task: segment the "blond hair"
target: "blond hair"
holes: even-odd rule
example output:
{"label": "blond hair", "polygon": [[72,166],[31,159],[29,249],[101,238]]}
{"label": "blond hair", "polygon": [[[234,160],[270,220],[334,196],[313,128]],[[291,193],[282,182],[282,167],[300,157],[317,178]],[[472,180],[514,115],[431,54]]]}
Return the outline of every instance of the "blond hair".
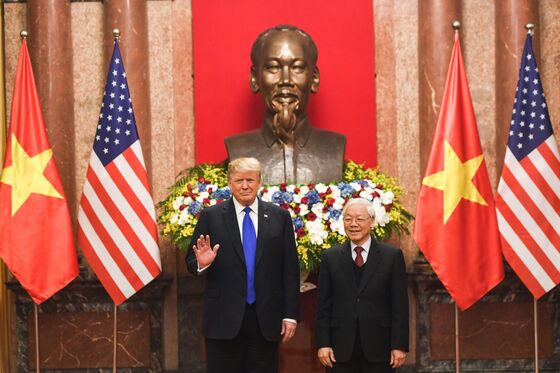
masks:
{"label": "blond hair", "polygon": [[238,158],[231,161],[228,165],[228,180],[232,173],[239,172],[253,171],[258,172],[260,181],[261,177],[261,167],[260,163],[256,158],[250,157],[241,157],[243,158]]}

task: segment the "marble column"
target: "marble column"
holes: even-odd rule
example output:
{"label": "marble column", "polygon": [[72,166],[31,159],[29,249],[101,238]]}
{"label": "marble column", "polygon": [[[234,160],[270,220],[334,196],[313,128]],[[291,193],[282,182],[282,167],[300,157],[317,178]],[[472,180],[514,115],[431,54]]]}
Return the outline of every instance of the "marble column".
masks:
{"label": "marble column", "polygon": [[421,172],[423,176],[428,161],[438,114],[441,103],[446,76],[449,65],[452,47],[454,42],[454,35],[451,23],[455,20],[461,20],[461,7],[460,0],[434,0],[432,1],[419,1],[419,33],[418,37],[419,53],[419,105],[420,127],[419,139],[420,149],[420,164]]}
{"label": "marble column", "polygon": [[[512,112],[514,95],[519,73],[520,61],[526,36],[525,24],[529,23],[538,24],[539,20],[537,0],[504,0],[496,2],[495,8],[496,26],[495,32],[496,50],[496,73],[496,150],[496,168],[498,172],[498,178],[501,173],[507,141]],[[533,38],[533,46],[537,57],[539,53],[539,38]]]}
{"label": "marble column", "polygon": [[[75,137],[74,120],[73,69],[70,1],[48,0],[27,0],[27,26],[29,34],[28,45],[44,118],[49,138],[65,192],[70,206],[74,206],[76,199],[74,156],[74,142]],[[76,213],[71,207],[71,214]]]}
{"label": "marble column", "polygon": [[110,59],[113,49],[113,38],[112,30],[117,27],[121,33],[119,45],[126,73],[137,126],[146,166],[150,180],[152,175],[151,162],[151,128],[149,68],[148,26],[147,1],[115,0],[105,0],[104,5],[104,35],[106,62]]}

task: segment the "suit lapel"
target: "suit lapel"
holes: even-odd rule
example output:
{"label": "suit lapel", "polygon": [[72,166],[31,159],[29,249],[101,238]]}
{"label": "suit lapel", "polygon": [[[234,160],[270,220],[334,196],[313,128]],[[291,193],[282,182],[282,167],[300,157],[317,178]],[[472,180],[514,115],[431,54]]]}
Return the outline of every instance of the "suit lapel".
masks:
{"label": "suit lapel", "polygon": [[258,202],[258,224],[257,243],[256,260],[255,267],[257,267],[265,249],[265,243],[268,236],[270,219],[269,220],[269,215],[268,206],[259,199]]}
{"label": "suit lapel", "polygon": [[348,281],[351,285],[355,292],[356,290],[357,292],[356,281],[354,273],[352,256],[350,250],[350,243],[349,241],[342,245],[340,250],[339,257],[340,266]]}
{"label": "suit lapel", "polygon": [[365,267],[358,290],[358,294],[363,291],[370,278],[374,273],[381,259],[380,250],[375,239],[371,236],[371,243]]}
{"label": "suit lapel", "polygon": [[227,228],[229,235],[232,240],[235,251],[238,255],[245,266],[245,261],[239,228],[238,222],[232,197],[229,201],[222,203],[223,207],[222,212],[223,220],[224,224]]}

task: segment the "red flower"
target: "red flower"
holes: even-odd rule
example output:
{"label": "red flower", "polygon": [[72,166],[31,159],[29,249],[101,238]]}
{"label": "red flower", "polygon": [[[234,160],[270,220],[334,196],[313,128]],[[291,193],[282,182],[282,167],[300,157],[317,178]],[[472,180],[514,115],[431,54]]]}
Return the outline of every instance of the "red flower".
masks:
{"label": "red flower", "polygon": [[334,198],[328,198],[326,202],[328,206],[332,206],[334,204],[335,200]]}
{"label": "red flower", "polygon": [[213,193],[213,188],[208,188],[207,191],[210,195],[211,194]]}
{"label": "red flower", "polygon": [[309,183],[308,186],[309,189],[312,190],[315,188],[315,184],[311,183]]}
{"label": "red flower", "polygon": [[200,178],[199,176],[198,182],[203,183],[205,182],[205,178],[201,176]]}
{"label": "red flower", "polygon": [[268,192],[268,189],[267,188],[263,188],[262,190],[262,194],[264,194]]}
{"label": "red flower", "polygon": [[325,213],[328,212],[328,206],[324,206],[322,211]]}
{"label": "red flower", "polygon": [[187,192],[185,192],[183,193],[182,194],[183,197],[188,197],[189,195],[189,193]]}
{"label": "red flower", "polygon": [[287,183],[281,183],[280,186],[280,190],[285,192],[286,190]]}
{"label": "red flower", "polygon": [[183,204],[179,206],[179,210],[181,211],[185,209],[186,207],[187,209],[187,205],[185,204]]}
{"label": "red flower", "polygon": [[295,187],[294,189],[294,193],[296,194],[300,194],[299,193],[301,189],[299,187]]}
{"label": "red flower", "polygon": [[390,211],[392,208],[392,203],[385,205],[384,207],[386,211],[386,212],[390,212]]}
{"label": "red flower", "polygon": [[325,193],[327,194],[331,194],[332,192],[331,188],[329,187],[328,187]]}
{"label": "red flower", "polygon": [[217,202],[217,204],[221,203],[225,200],[221,199],[218,199]]}
{"label": "red flower", "polygon": [[294,209],[293,207],[294,213],[299,214],[301,210],[299,206],[295,206]]}
{"label": "red flower", "polygon": [[299,228],[296,232],[298,238],[303,237],[305,235],[305,231],[304,228]]}
{"label": "red flower", "polygon": [[209,205],[210,203],[210,199],[208,198],[204,198],[203,200],[203,204],[205,205]]}
{"label": "red flower", "polygon": [[307,215],[307,219],[310,221],[312,221],[316,220],[317,216],[315,213],[311,212],[310,211]]}
{"label": "red flower", "polygon": [[282,203],[280,206],[285,209],[287,210],[289,209],[289,205],[286,203]]}
{"label": "red flower", "polygon": [[323,199],[325,198],[326,194],[327,193],[319,193],[320,198]]}
{"label": "red flower", "polygon": [[308,203],[308,198],[306,197],[302,197],[301,199],[301,203],[306,204]]}
{"label": "red flower", "polygon": [[384,189],[383,184],[378,184],[375,186],[379,189],[383,190]]}
{"label": "red flower", "polygon": [[380,197],[380,194],[376,191],[374,191],[372,194],[373,199],[374,198],[376,198]]}
{"label": "red flower", "polygon": [[192,191],[193,187],[192,184],[188,183],[187,185],[187,189],[190,191]]}

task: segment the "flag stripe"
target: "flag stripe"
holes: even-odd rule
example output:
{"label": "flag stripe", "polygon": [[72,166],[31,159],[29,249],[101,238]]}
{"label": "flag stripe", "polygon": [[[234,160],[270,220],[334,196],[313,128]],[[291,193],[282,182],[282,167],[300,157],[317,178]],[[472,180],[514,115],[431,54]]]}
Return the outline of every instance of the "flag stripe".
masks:
{"label": "flag stripe", "polygon": [[538,147],[538,152],[532,152],[529,157],[537,167],[542,174],[545,181],[558,197],[560,197],[560,163],[555,153],[556,151],[555,144],[552,144],[552,148],[550,143],[555,141],[553,135],[544,143]]}
{"label": "flag stripe", "polygon": [[[92,268],[105,289],[117,305],[125,301],[128,297],[121,291],[114,278],[107,269],[111,266],[104,265],[90,241],[90,240],[80,225],[78,228],[78,238],[81,243],[81,247],[82,251],[87,258]],[[135,291],[125,279],[127,285],[121,286],[130,289],[128,293],[130,297]],[[95,235],[95,231],[89,226],[89,234]],[[85,217],[81,221],[85,224],[87,219]],[[96,244],[95,246],[99,248],[103,246]],[[81,210],[78,214],[82,214]],[[112,273],[116,273],[114,270]]]}
{"label": "flag stripe", "polygon": [[[523,195],[527,197],[522,199],[531,201],[533,206],[532,213],[533,218],[539,221],[542,219],[547,219],[551,221],[547,222],[543,221],[544,224],[560,224],[560,218],[554,209],[531,177],[520,163],[518,163],[515,157],[506,157],[506,162],[503,171],[502,179],[503,177],[506,181],[510,188],[514,187],[516,196]],[[498,193],[501,192],[499,186]]]}
{"label": "flag stripe", "polygon": [[[515,233],[517,237],[515,243],[524,245],[521,249],[526,248],[530,253],[539,266],[536,270],[538,271],[542,269],[542,271],[546,272],[548,277],[552,276],[555,272],[554,264],[550,262],[549,258],[545,254],[539,245],[538,241],[533,234],[536,233],[527,226],[536,223],[531,219],[529,224],[526,220],[520,220],[518,215],[519,211],[511,208],[524,205],[519,201],[515,195],[511,195],[508,200],[502,200],[500,196],[498,197],[500,201],[507,202],[498,204],[498,212],[501,213],[503,218]],[[517,245],[508,241],[511,247],[515,250],[519,248]],[[525,257],[525,256],[518,253],[518,256]]]}
{"label": "flag stripe", "polygon": [[[532,253],[520,239],[518,235],[501,213],[501,211],[497,211],[498,225],[502,234],[502,238],[506,241],[514,254],[521,259],[523,266],[526,267],[531,274],[542,288],[548,291],[550,288],[555,286],[554,282],[535,258]],[[519,267],[516,264],[515,267]]]}
{"label": "flag stripe", "polygon": [[[100,208],[101,203],[94,193],[90,193],[92,189],[91,185],[86,181],[84,188],[84,199],[81,205],[84,215],[88,220],[91,226],[97,227],[95,232],[98,239],[95,243],[101,245],[110,257],[116,264],[120,272],[137,292],[144,284],[143,280],[139,276],[133,269],[129,259],[126,256],[126,252],[121,251],[118,245],[119,242],[114,239],[110,225],[106,225],[107,221],[105,220],[109,215],[102,207],[102,211],[96,209]],[[103,262],[109,259],[106,255],[102,255]],[[95,244],[91,240],[90,244]],[[87,231],[85,228],[83,228],[86,233]],[[102,226],[101,222],[105,223]],[[112,273],[113,268],[109,273]]]}
{"label": "flag stripe", "polygon": [[155,276],[152,272],[153,269],[157,275],[159,269],[136,234],[145,230],[142,224],[139,224],[134,212],[131,208],[123,208],[127,203],[124,198],[119,192],[109,178],[97,177],[92,167],[88,172],[86,185],[84,187],[84,195],[88,198],[100,220],[109,233],[116,246],[114,250],[119,250],[126,258],[130,265],[138,275],[145,285]]}
{"label": "flag stripe", "polygon": [[[157,242],[157,233],[155,237],[152,232],[157,229],[155,223],[151,218],[142,213],[145,211],[144,204],[140,203],[137,209],[134,206],[136,197],[134,197],[135,190],[131,191],[127,182],[119,182],[133,177],[129,174],[121,174],[119,170],[110,163],[105,168],[101,163],[94,153],[90,162],[92,170],[99,176],[99,180],[103,186],[109,197],[121,211],[123,215],[127,217],[128,223],[143,243],[142,247],[145,247],[145,251],[141,256],[154,262],[157,268],[160,268],[159,250]],[[148,267],[153,268],[152,263]],[[115,160],[121,158],[117,157]]]}
{"label": "flag stripe", "polygon": [[[537,216],[537,220],[534,220],[534,216],[526,209],[526,206],[532,206],[532,210],[538,209],[526,194],[522,200],[518,198],[523,196],[521,191],[517,190],[518,194],[510,189],[510,185],[505,181],[500,186],[500,196],[508,207],[512,212],[512,217],[514,216],[522,223],[514,228],[525,231],[518,234],[529,237],[535,241],[529,245],[534,255],[540,258],[542,257],[541,264],[546,267],[545,262],[552,262],[551,273],[560,266],[560,255],[554,250],[554,246],[550,236],[554,237],[553,241],[558,243],[558,236],[553,233],[553,229],[548,222],[542,221],[543,216]],[[503,206],[499,206],[500,211],[505,212],[506,210]],[[505,172],[504,172],[502,178],[507,181]],[[512,219],[508,219],[511,225]],[[542,224],[537,224],[538,220]]]}
{"label": "flag stripe", "polygon": [[140,146],[140,142],[138,139],[129,149],[123,153],[130,166],[135,173],[138,179],[142,184],[144,186],[143,195],[144,198],[151,198],[150,193],[150,189],[145,165],[144,164],[142,152]]}
{"label": "flag stripe", "polygon": [[90,264],[94,270],[98,277],[113,299],[123,296],[127,298],[134,294],[136,290],[125,276],[99,236],[98,230],[94,229],[84,209],[84,208],[91,211],[91,207],[86,198],[82,198],[78,219],[80,223],[78,229],[82,236],[80,240],[80,245]]}
{"label": "flag stripe", "polygon": [[[557,207],[560,206],[560,200],[559,196],[551,185],[547,182],[546,177],[551,176],[555,179],[555,176],[549,169],[548,165],[540,155],[539,150],[533,152],[519,163],[523,168],[529,177],[529,179],[534,186],[542,193],[544,201],[548,204],[556,216],[556,219],[558,219]],[[540,202],[535,197],[536,203]],[[551,174],[553,175],[546,175]]]}

